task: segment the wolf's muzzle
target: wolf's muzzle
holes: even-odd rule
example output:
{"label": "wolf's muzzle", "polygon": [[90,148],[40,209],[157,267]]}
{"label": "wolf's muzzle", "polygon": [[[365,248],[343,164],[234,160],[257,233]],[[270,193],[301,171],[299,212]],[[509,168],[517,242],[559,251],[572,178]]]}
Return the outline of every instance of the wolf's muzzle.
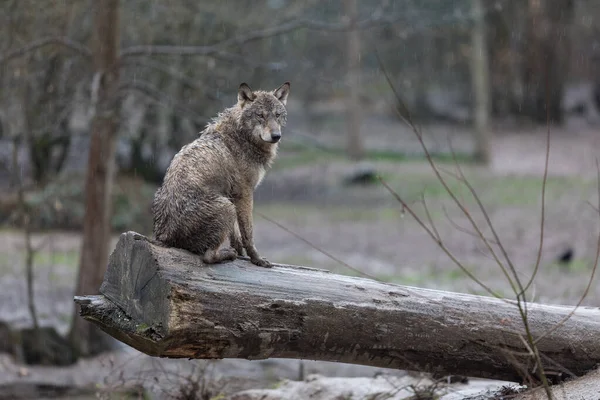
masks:
{"label": "wolf's muzzle", "polygon": [[281,132],[272,132],[271,135],[271,139],[272,143],[277,143],[281,138]]}

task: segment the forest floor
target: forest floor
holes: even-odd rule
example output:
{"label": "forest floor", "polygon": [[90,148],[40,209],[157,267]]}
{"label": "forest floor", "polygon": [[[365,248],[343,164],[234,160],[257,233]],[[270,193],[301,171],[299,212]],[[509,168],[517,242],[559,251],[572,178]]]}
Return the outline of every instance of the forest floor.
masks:
{"label": "forest floor", "polygon": [[[486,294],[456,266],[407,212],[403,214],[397,200],[378,183],[349,186],[343,180],[359,168],[373,168],[423,218],[427,217],[421,202],[424,197],[432,221],[447,247],[473,274],[506,297],[514,297],[500,270],[475,236],[468,220],[453,202],[421,156],[400,156],[398,152],[419,154],[418,143],[410,131],[390,122],[373,119],[364,122],[368,159],[359,166],[346,160],[338,153],[314,147],[314,142],[338,148],[344,145],[342,134],[302,135],[292,129],[289,140],[283,141],[279,158],[256,194],[255,241],[261,254],[274,262],[306,265],[354,275],[366,274],[380,280],[406,285],[479,294]],[[528,280],[534,269],[540,243],[540,218],[546,139],[545,128],[512,129],[505,127],[496,129],[493,145],[493,158],[490,167],[480,167],[465,161],[464,155],[473,149],[468,131],[455,127],[433,126],[423,129],[428,146],[436,152],[442,174],[450,187],[465,205],[486,236],[491,236],[491,232],[468,189],[455,178],[456,168],[448,154],[448,132],[462,169],[483,203],[501,241],[524,281]],[[546,197],[544,239],[540,265],[531,293],[531,300],[544,303],[576,304],[588,284],[598,243],[599,226],[596,157],[600,152],[600,133],[599,128],[579,123],[572,123],[562,128],[552,128]],[[35,258],[35,299],[42,324],[54,326],[64,334],[72,317],[72,297],[77,270],[80,235],[68,232],[35,234],[35,242],[39,250]],[[0,231],[0,319],[16,327],[29,325],[23,264],[23,235],[15,229],[6,228]],[[231,393],[237,384],[245,388],[266,386],[283,378],[298,378],[300,362],[289,360],[257,362],[228,360],[212,363],[230,387],[223,391]],[[119,379],[119,368],[127,370],[128,379],[135,377],[135,368],[148,380],[149,363],[132,362],[137,367],[124,367],[105,360],[96,362],[97,372],[88,364],[83,381]],[[318,372],[332,376],[372,376],[378,369],[330,363],[306,363],[305,373]],[[599,304],[600,286],[593,284],[583,304]],[[0,363],[0,383],[20,379],[18,372],[14,375]],[[190,370],[197,362],[164,361],[164,365]],[[569,264],[559,264],[556,259],[570,248],[574,257]],[[124,350],[113,356],[126,363],[125,357],[141,359],[139,354]],[[340,259],[352,269],[329,258],[324,251]],[[260,213],[274,220],[286,230],[263,218]],[[311,242],[312,247],[289,231]]]}

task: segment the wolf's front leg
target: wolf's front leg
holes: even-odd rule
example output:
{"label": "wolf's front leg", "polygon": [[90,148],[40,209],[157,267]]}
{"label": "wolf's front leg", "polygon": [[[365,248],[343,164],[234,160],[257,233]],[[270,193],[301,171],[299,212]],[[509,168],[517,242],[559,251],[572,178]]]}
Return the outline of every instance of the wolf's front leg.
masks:
{"label": "wolf's front leg", "polygon": [[229,239],[230,239],[230,246],[237,251],[238,256],[243,256],[244,254],[244,248],[242,242],[240,230],[238,221],[237,220],[237,215],[236,213],[236,218],[233,230],[231,231]]}
{"label": "wolf's front leg", "polygon": [[254,245],[253,238],[253,219],[252,215],[253,207],[253,194],[251,193],[242,197],[236,204],[236,208],[239,227],[241,235],[242,244],[251,260],[252,263],[259,266],[268,268],[272,267],[271,263],[266,259],[261,257]]}

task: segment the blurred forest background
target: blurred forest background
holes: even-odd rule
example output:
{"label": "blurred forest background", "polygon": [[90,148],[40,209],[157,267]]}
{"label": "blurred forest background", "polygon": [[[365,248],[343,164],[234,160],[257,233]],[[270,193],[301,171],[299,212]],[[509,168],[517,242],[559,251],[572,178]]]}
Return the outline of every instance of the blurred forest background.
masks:
{"label": "blurred forest background", "polygon": [[[484,201],[515,262],[526,272],[534,263],[540,234],[539,214],[547,128],[551,133],[543,272],[536,283],[536,301],[574,303],[586,285],[596,245],[595,196],[595,158],[600,147],[600,2],[593,0],[304,0],[202,0],[0,0],[0,315],[0,348],[24,362],[69,364],[80,356],[97,354],[107,348],[105,337],[75,315],[72,294],[94,294],[101,283],[109,254],[118,234],[129,229],[151,235],[151,199],[174,153],[195,138],[217,112],[235,103],[238,84],[245,81],[254,89],[273,89],[286,81],[291,81],[288,122],[276,164],[256,193],[256,210],[378,280],[478,293],[477,289],[443,254],[372,177],[378,172],[408,200],[418,202],[427,197],[433,219],[467,266],[502,289],[508,289],[473,236],[460,234],[464,219],[446,204],[447,196],[430,171],[416,136],[402,120],[408,117],[418,123],[433,159],[451,169],[454,161],[460,162]],[[265,219],[255,215],[257,246],[270,261],[305,265],[356,274]],[[600,299],[600,289],[591,289],[587,302]],[[467,191],[456,181],[451,187],[466,197]]]}

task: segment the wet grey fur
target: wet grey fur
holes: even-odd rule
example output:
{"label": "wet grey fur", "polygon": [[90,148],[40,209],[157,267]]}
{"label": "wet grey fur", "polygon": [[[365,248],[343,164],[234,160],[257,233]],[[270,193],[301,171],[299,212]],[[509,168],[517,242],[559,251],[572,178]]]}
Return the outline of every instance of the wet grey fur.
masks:
{"label": "wet grey fur", "polygon": [[[185,249],[200,255],[205,263],[216,263],[234,259],[245,250],[253,263],[260,266],[269,267],[271,262],[260,256],[254,245],[252,223],[253,193],[274,160],[281,136],[281,128],[285,126],[287,115],[285,107],[290,86],[287,82],[274,91],[253,91],[244,83],[239,86],[237,104],[223,111],[206,128],[197,139],[183,147],[173,158],[161,186],[156,192],[153,204],[154,234],[157,240],[169,246]],[[221,246],[229,238],[231,247]]]}

